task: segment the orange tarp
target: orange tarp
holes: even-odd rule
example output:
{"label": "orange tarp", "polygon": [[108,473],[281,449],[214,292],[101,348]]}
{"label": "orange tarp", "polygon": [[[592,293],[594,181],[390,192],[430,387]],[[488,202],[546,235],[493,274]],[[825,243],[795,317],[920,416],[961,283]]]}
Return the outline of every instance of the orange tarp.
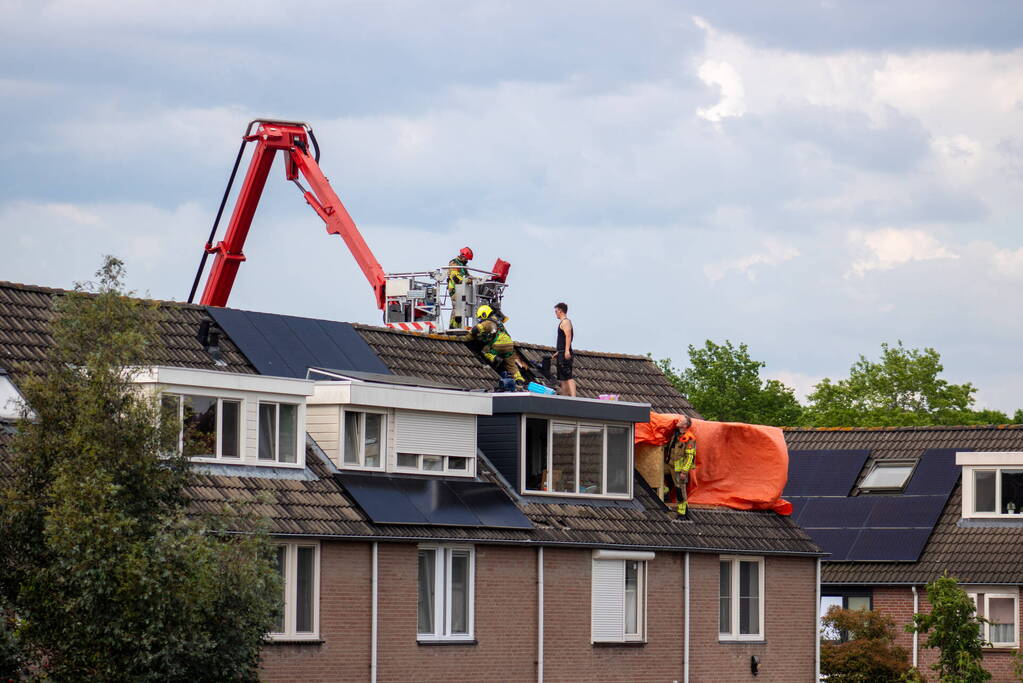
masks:
{"label": "orange tarp", "polygon": [[[744,510],[772,510],[784,515],[791,515],[792,505],[780,497],[787,480],[788,454],[782,430],[776,427],[738,423],[716,422],[693,419],[691,429],[696,439],[696,460],[687,487],[688,501],[692,504],[715,505]],[[668,443],[679,415],[650,413],[650,422],[635,425],[635,444],[660,446]]]}

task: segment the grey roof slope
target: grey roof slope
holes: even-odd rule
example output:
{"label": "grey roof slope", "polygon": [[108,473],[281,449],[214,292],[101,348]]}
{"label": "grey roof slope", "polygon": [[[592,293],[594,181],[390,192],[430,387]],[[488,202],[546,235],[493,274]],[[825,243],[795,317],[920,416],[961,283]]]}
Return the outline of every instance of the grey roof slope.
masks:
{"label": "grey roof slope", "polygon": [[[52,298],[68,293],[62,290],[0,281],[0,367],[5,367],[16,384],[20,375],[43,372],[48,351],[53,342],[50,332],[50,326],[54,316]],[[159,302],[159,309],[163,317],[159,330],[162,347],[154,350],[153,364],[248,373],[256,373],[254,369],[229,338],[222,336],[220,346],[226,366],[218,366],[198,341],[197,335],[201,322],[213,320],[202,306],[173,302]]]}
{"label": "grey roof slope", "polygon": [[[356,323],[355,328],[394,374],[416,376],[469,389],[492,389],[498,380],[498,374],[482,362],[463,340],[442,335],[425,335]],[[605,393],[618,394],[621,400],[650,403],[653,411],[665,413],[685,413],[695,417],[700,417],[688,401],[667,380],[664,375],[648,357],[581,350],[573,350],[574,372],[579,396],[593,398]],[[524,343],[516,340],[516,348],[528,361],[539,363],[554,352],[554,347]]]}
{"label": "grey roof slope", "polygon": [[[822,583],[833,584],[924,584],[947,570],[961,581],[972,583],[1023,583],[1023,526],[959,526],[961,514],[961,482],[956,484],[927,544],[916,563],[857,562],[830,562],[825,558],[822,568]],[[785,438],[790,450],[833,450],[870,449],[871,455],[860,476],[868,471],[873,461],[894,460],[918,460],[927,449],[956,449],[980,451],[1023,451],[1023,425],[955,426],[941,427],[785,429]]]}
{"label": "grey roof slope", "polygon": [[[817,555],[820,549],[788,518],[769,512],[700,509],[691,511],[691,521],[680,522],[637,479],[635,504],[625,506],[588,504],[565,499],[561,502],[519,498],[482,455],[479,462],[479,479],[502,485],[536,527],[530,531],[521,530],[372,524],[333,478],[332,468],[313,444],[308,448],[306,475],[302,478],[255,476],[239,466],[239,477],[197,468],[188,490],[194,514],[211,513],[231,504],[268,521],[272,533],[344,538],[409,539],[437,539],[502,543],[559,544],[581,546],[675,549]],[[490,388],[496,376],[460,341],[412,335],[359,325],[360,333],[391,370],[468,388]],[[52,299],[65,291],[0,282],[0,364],[11,365],[12,374],[44,371],[47,352],[51,344]],[[692,411],[648,358],[580,351],[580,387],[584,396],[606,392],[619,393],[623,399],[649,402],[662,411]],[[251,373],[256,372],[225,333],[220,339],[227,366],[218,368],[195,337],[200,323],[212,319],[202,306],[161,301],[163,350],[153,362],[166,365]],[[0,477],[3,471],[9,425],[0,423]],[[527,357],[538,360],[550,347],[520,345]]]}

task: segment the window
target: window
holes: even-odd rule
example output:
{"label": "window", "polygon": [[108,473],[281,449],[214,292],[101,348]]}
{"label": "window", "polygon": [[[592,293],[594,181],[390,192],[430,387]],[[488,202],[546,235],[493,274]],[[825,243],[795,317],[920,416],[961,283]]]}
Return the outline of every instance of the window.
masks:
{"label": "window", "polygon": [[476,420],[474,415],[408,410],[400,410],[395,413],[395,435],[396,465],[398,469],[429,473],[469,476],[475,475],[476,435]]}
{"label": "window", "polygon": [[647,560],[653,558],[653,553],[635,553],[608,551],[597,551],[594,555],[592,570],[591,608],[592,642],[628,642],[645,640],[646,612],[646,586]]}
{"label": "window", "polygon": [[293,404],[260,402],[258,414],[258,459],[274,461],[282,463],[296,463],[299,448],[298,413],[298,406]]}
{"label": "window", "polygon": [[419,640],[472,640],[474,624],[474,552],[472,548],[422,546],[418,554],[418,622],[417,631]]}
{"label": "window", "polygon": [[[851,610],[871,610],[871,598],[869,594],[859,595],[822,595],[820,605],[819,616],[822,621],[832,607],[836,607]],[[820,629],[822,640],[839,641],[848,641],[848,634],[830,627],[825,627],[821,620]]]}
{"label": "window", "polygon": [[972,485],[973,513],[995,516],[1023,514],[1023,469],[992,468],[990,469],[972,469]]}
{"label": "window", "polygon": [[764,558],[723,557],[720,562],[719,603],[719,640],[762,640],[764,619]]}
{"label": "window", "polygon": [[319,546],[315,544],[299,543],[279,544],[276,549],[276,566],[283,579],[283,610],[271,638],[280,640],[301,639],[314,639],[318,638],[319,572]]}
{"label": "window", "polygon": [[523,487],[525,491],[592,496],[628,497],[631,491],[632,455],[632,425],[591,424],[569,421],[527,417],[523,429]]}
{"label": "window", "polygon": [[176,415],[181,425],[181,433],[179,437],[179,451],[187,457],[214,458],[227,458],[236,459],[241,457],[240,431],[241,423],[241,401],[208,396],[164,394],[161,399],[161,406],[164,415]]}
{"label": "window", "polygon": [[986,619],[988,623],[982,624],[982,639],[992,647],[1017,647],[1017,632],[1018,592],[1009,592],[1003,588],[991,588],[993,592],[979,592],[983,589],[968,593],[976,606],[977,616]]}
{"label": "window", "polygon": [[876,463],[860,485],[860,490],[901,490],[905,485],[913,470],[913,463],[901,463],[882,462]]}
{"label": "window", "polygon": [[344,410],[343,415],[343,435],[342,440],[343,466],[351,468],[381,469],[384,461],[385,415],[380,413]]}

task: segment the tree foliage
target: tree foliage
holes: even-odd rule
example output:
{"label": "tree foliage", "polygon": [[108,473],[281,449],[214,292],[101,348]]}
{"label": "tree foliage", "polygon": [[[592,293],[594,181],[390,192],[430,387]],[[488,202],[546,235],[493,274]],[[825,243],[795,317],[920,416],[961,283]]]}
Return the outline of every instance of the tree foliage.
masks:
{"label": "tree foliage", "polygon": [[146,364],[157,341],[158,308],[122,293],[123,263],[109,256],[98,275],[98,293],[92,296],[79,291],[57,300],[48,371],[20,383],[28,407],[11,443],[6,484],[0,494],[0,603],[28,675],[45,681],[255,681],[259,650],[279,611],[280,580],[272,566],[270,541],[264,532],[236,538],[210,532],[224,521],[212,517],[201,524],[185,516],[188,461],[176,451],[178,426],[175,415],[160,415],[159,403],[133,384],[133,368]]}
{"label": "tree foliage", "polygon": [[927,585],[927,596],[932,609],[930,613],[914,615],[912,624],[906,625],[906,630],[928,635],[923,648],[936,648],[940,651],[938,661],[931,667],[938,673],[941,683],[981,683],[990,679],[992,675],[982,667],[983,645],[981,634],[982,619],[976,616],[974,602],[959,586],[955,579],[946,574]]}
{"label": "tree foliage", "polygon": [[997,411],[972,411],[976,389],[971,383],[952,384],[939,376],[944,369],[938,352],[934,348],[908,349],[899,341],[895,346],[881,343],[881,357],[877,362],[862,356],[850,367],[849,377],[833,382],[829,377],[822,380],[808,397],[807,413],[809,422],[815,426],[900,426],[1008,423],[1009,417]]}
{"label": "tree foliage", "polygon": [[904,680],[910,670],[908,651],[903,647],[895,645],[894,621],[880,612],[868,610],[851,610],[833,607],[823,619],[824,626],[846,634],[844,642],[822,641],[820,653],[821,661],[821,673],[826,676],[829,683],[894,683]]}
{"label": "tree foliage", "polygon": [[705,419],[785,426],[801,424],[802,409],[791,388],[776,380],[760,378],[760,372],[767,364],[751,358],[746,344],[733,345],[728,339],[721,345],[709,340],[701,347],[688,346],[689,366],[681,371],[672,368],[670,358],[657,362],[668,379],[693,405]]}

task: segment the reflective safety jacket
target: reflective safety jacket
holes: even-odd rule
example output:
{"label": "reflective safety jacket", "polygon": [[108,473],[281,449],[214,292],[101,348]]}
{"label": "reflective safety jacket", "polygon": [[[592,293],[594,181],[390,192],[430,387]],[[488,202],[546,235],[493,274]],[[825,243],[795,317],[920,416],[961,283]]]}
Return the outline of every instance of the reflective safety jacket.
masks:
{"label": "reflective safety jacket", "polygon": [[696,442],[694,434],[688,430],[681,434],[676,429],[668,446],[668,461],[673,467],[676,472],[684,472],[688,473],[695,466]]}
{"label": "reflective safety jacket", "polygon": [[466,268],[468,262],[458,257],[456,257],[449,262],[448,289],[453,292],[455,285],[463,283],[468,278],[468,272]]}

